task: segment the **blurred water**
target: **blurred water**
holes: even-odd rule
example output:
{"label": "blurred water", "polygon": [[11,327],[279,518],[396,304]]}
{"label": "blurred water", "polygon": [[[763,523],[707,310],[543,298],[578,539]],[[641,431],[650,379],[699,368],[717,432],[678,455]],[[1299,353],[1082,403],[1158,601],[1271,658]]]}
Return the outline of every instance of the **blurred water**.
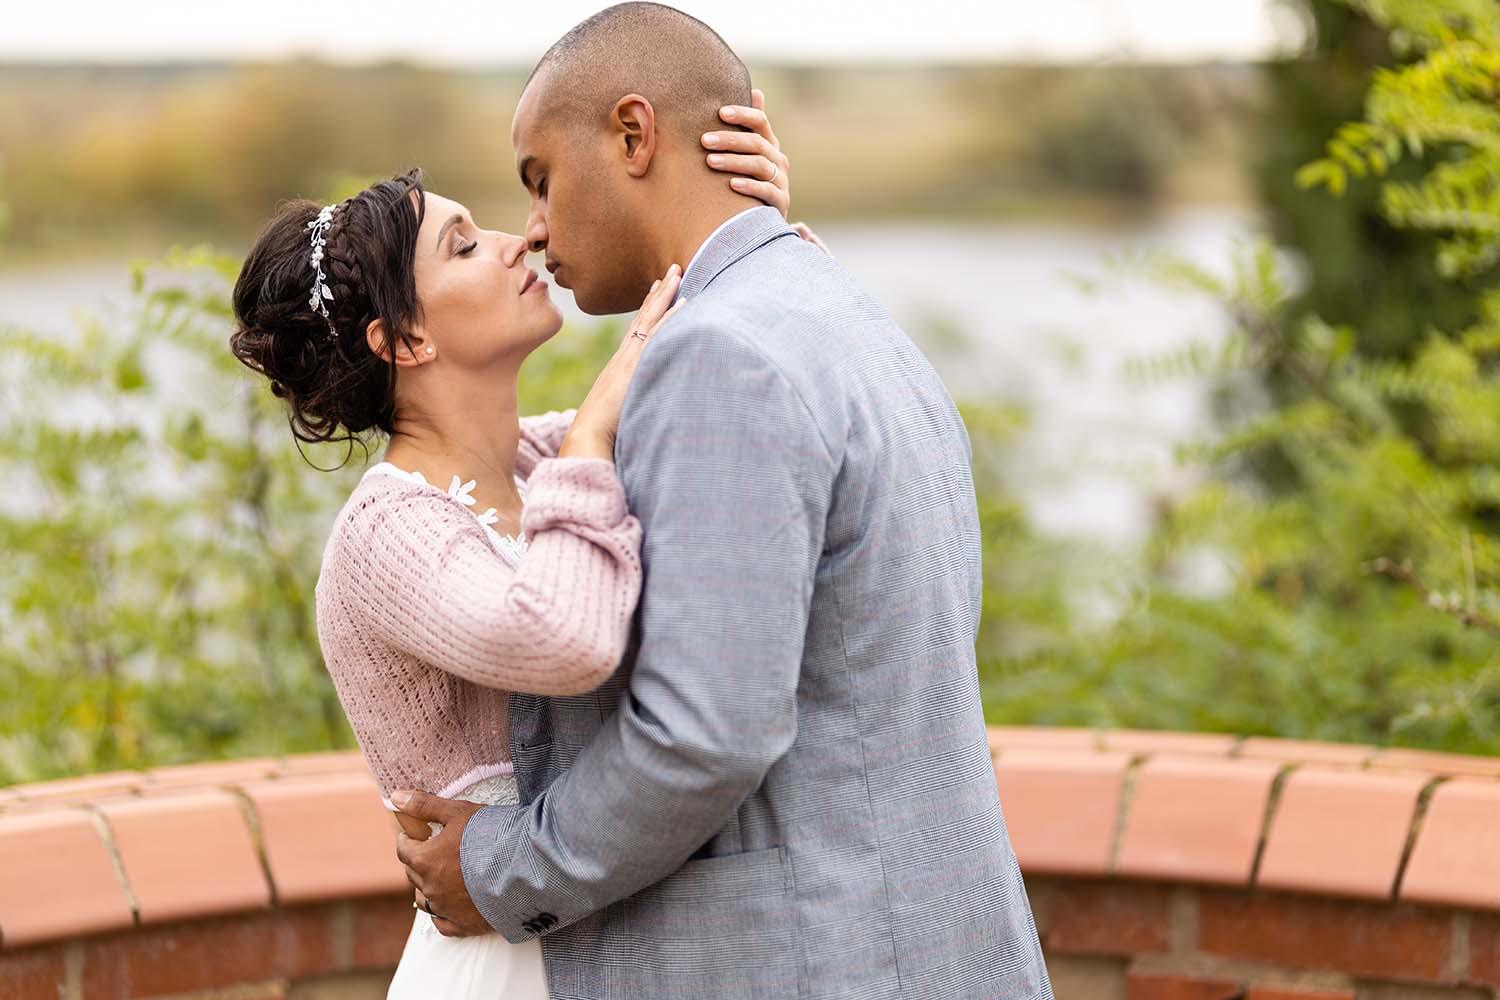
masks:
{"label": "blurred water", "polygon": [[[1126,359],[1155,355],[1195,338],[1220,338],[1228,324],[1212,305],[1138,283],[1090,295],[1079,288],[1075,275],[1099,276],[1105,254],[1162,247],[1219,272],[1226,271],[1232,245],[1256,229],[1257,220],[1241,212],[1214,209],[1173,212],[1148,223],[1112,228],[1058,224],[997,224],[881,223],[819,227],[834,254],[880,298],[929,355],[956,396],[1020,401],[1032,409],[1032,428],[1016,459],[1014,488],[1026,501],[1040,529],[1127,544],[1139,538],[1148,524],[1151,495],[1182,484],[1170,458],[1172,444],[1204,430],[1207,411],[1204,387],[1189,380],[1138,385],[1123,377]],[[127,280],[123,261],[96,261],[0,271],[0,321],[61,333],[71,328],[74,313],[106,311],[126,301]],[[565,290],[553,286],[552,293],[570,321],[587,321]]]}

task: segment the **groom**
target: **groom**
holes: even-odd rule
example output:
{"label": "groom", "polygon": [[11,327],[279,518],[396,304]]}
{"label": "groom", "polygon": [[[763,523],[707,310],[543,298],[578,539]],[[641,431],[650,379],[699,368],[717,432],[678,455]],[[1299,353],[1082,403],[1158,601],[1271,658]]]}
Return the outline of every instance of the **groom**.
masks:
{"label": "groom", "polygon": [[680,293],[688,301],[646,346],[622,409],[615,458],[632,509],[643,525],[645,578],[634,639],[618,674],[593,694],[566,698],[514,695],[509,734],[523,804],[482,806],[414,792],[405,812],[447,824],[431,841],[401,840],[399,854],[448,935],[497,931],[514,943],[541,935],[551,996],[572,998],[745,997],[1051,998],[1047,970],[996,792],[973,656],[981,603],[981,550],[966,430],[941,380],[888,313],[829,256],[797,236],[775,209],[727,190],[703,162],[699,140],[724,104],[749,104],[749,72],[713,30],[670,7],[627,2],[577,25],[544,56],[524,90],[511,131],[521,177],[533,200],[525,236],[588,313],[631,311],[670,262],[689,261]]}

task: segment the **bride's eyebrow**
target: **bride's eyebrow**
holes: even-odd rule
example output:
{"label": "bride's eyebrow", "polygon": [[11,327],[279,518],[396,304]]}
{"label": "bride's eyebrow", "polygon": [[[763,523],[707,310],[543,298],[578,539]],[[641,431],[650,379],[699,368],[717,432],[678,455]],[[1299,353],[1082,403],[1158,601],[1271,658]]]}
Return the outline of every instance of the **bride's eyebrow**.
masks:
{"label": "bride's eyebrow", "polygon": [[448,230],[454,225],[462,221],[463,217],[462,213],[456,213],[445,221],[437,237],[435,244],[435,250],[440,250],[445,236]]}

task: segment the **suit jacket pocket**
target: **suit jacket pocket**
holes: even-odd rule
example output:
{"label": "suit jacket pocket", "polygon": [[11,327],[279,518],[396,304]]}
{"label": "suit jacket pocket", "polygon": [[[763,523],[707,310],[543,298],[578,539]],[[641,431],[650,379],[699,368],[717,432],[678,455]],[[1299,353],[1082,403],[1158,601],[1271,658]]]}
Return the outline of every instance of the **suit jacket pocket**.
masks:
{"label": "suit jacket pocket", "polygon": [[650,970],[640,987],[720,997],[797,998],[801,966],[792,864],[788,847],[780,846],[691,861],[662,880],[621,902],[615,926],[629,936],[637,959],[633,972]]}

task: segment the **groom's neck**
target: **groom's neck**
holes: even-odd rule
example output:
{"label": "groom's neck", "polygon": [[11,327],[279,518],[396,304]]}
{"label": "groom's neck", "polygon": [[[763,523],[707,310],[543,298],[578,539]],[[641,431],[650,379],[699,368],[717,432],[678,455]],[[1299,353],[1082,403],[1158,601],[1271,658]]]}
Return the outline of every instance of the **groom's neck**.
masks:
{"label": "groom's neck", "polygon": [[[745,210],[763,204],[756,199],[737,194],[728,188],[726,182],[722,191],[707,192],[694,199],[684,199],[673,214],[672,225],[663,231],[655,276],[661,276],[670,264],[676,263],[685,270],[699,249],[711,234],[726,221]],[[715,177],[722,179],[724,175],[715,173]]]}

